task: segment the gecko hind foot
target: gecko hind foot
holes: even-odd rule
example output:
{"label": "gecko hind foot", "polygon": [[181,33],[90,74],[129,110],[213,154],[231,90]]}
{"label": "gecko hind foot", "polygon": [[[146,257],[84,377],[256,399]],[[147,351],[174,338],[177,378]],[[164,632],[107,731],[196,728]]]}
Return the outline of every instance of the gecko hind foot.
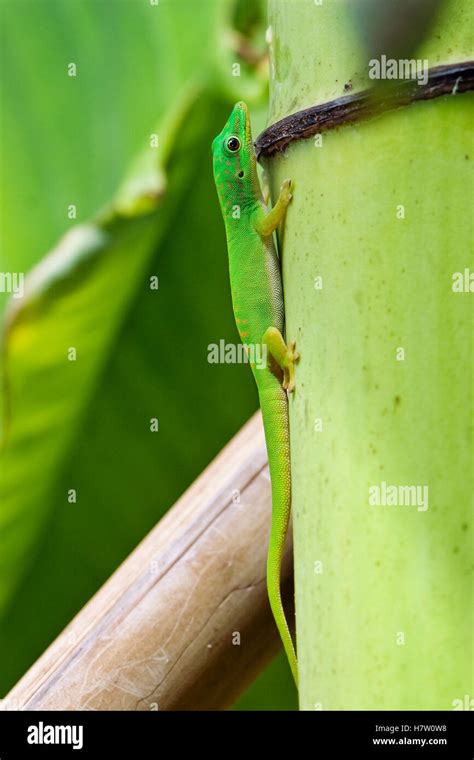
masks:
{"label": "gecko hind foot", "polygon": [[296,349],[295,340],[286,344],[280,331],[276,327],[270,326],[265,332],[262,338],[262,342],[267,348],[277,365],[283,373],[282,383],[282,387],[290,393],[293,391],[295,383],[294,379],[295,363],[299,360],[299,355]]}
{"label": "gecko hind foot", "polygon": [[300,355],[296,350],[296,341],[289,341],[283,364],[284,377],[282,385],[285,390],[289,393],[294,392],[295,382],[295,364],[299,361]]}

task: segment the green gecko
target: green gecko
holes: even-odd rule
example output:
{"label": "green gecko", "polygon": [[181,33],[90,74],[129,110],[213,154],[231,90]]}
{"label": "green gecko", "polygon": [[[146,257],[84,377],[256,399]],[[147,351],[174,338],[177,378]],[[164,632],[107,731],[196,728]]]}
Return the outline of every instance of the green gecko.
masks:
{"label": "green gecko", "polygon": [[[270,604],[296,683],[297,679],[297,664],[295,650],[282,605],[280,586],[281,563],[288,526],[291,502],[291,481],[289,436],[288,393],[294,389],[294,366],[299,357],[293,342],[286,345],[283,337],[284,321],[284,306],[280,264],[273,240],[273,233],[280,223],[291,200],[291,181],[287,179],[282,183],[279,198],[270,212],[264,203],[257,172],[257,163],[251,135],[248,107],[240,101],[235,106],[223,130],[214,140],[212,146],[215,181],[226,229],[233,308],[237,326],[241,339],[249,354],[266,356],[268,360],[262,368],[250,362],[258,390],[263,419],[272,487],[272,518],[267,563],[267,587]],[[264,353],[257,354],[257,347]]]}

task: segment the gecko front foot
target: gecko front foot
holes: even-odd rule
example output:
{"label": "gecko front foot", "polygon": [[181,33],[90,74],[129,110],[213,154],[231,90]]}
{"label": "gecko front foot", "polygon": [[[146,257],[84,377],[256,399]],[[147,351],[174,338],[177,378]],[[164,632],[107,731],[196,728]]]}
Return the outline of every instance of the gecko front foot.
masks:
{"label": "gecko front foot", "polygon": [[282,181],[282,183],[280,188],[280,192],[279,199],[284,206],[287,207],[293,197],[291,192],[292,184],[292,180],[288,178]]}

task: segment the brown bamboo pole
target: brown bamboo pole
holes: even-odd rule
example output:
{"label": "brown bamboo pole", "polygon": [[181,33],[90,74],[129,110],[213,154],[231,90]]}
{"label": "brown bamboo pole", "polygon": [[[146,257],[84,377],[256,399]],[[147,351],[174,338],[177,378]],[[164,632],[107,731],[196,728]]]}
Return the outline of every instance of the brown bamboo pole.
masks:
{"label": "brown bamboo pole", "polygon": [[[271,507],[269,479],[260,413],[255,415],[243,428],[58,637],[7,696],[2,709],[49,710],[185,710],[221,709],[231,705],[279,649],[279,640],[268,605],[265,581],[265,563]],[[292,614],[292,547],[288,544],[283,570],[284,594]]]}

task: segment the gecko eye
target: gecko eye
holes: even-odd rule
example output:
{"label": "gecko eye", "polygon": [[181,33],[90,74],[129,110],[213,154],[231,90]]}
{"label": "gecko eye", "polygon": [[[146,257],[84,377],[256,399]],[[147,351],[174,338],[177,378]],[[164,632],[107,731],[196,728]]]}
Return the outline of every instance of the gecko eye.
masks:
{"label": "gecko eye", "polygon": [[234,153],[238,152],[239,151],[241,146],[241,142],[239,138],[237,137],[238,136],[232,135],[227,140],[225,144],[226,147],[229,152]]}

